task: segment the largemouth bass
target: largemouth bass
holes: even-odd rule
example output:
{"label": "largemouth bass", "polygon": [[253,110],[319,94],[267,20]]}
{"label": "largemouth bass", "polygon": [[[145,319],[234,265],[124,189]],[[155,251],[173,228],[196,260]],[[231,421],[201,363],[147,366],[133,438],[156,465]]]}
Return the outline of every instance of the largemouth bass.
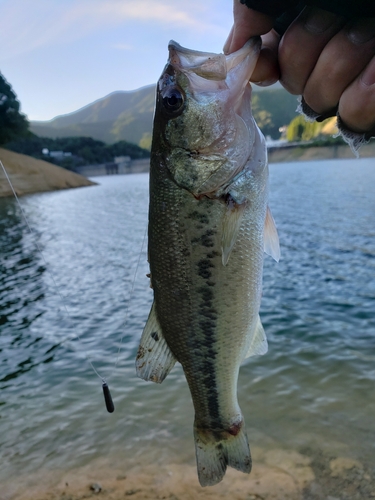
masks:
{"label": "largemouth bass", "polygon": [[252,116],[250,79],[260,51],[260,41],[256,38],[251,40],[240,50],[228,56],[187,50],[171,40],[169,47],[169,60],[158,83],[151,155],[148,245],[151,284],[154,294],[154,302],[141,339],[136,361],[137,375],[146,380],[162,382],[177,361],[181,363],[190,389],[195,410],[194,430],[198,476],[202,486],[217,484],[223,477],[228,465],[246,473],[251,471],[251,457],[243,418],[237,399],[237,382],[240,364],[247,356],[263,354],[267,351],[267,341],[258,315],[261,297],[264,249],[278,261],[279,247],[276,229],[268,205],[268,171],[265,141]]}

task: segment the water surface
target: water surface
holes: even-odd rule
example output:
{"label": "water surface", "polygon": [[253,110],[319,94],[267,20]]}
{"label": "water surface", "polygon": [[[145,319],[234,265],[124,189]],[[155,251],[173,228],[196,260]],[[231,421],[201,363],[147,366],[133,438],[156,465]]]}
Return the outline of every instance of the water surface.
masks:
{"label": "water surface", "polygon": [[[173,462],[194,464],[193,411],[190,396],[181,368],[176,366],[162,385],[147,383],[135,377],[134,360],[139,339],[153,298],[149,287],[145,235],[147,222],[148,186],[147,174],[96,178],[100,186],[27,196],[20,200],[32,229],[31,235],[15,200],[0,199],[0,326],[0,480],[43,469],[67,469],[85,464],[98,457],[113,455],[128,463]],[[240,370],[239,399],[246,421],[251,446],[297,450],[318,449],[325,453],[349,456],[366,464],[374,463],[375,440],[375,159],[339,160],[271,165],[271,186],[270,205],[279,230],[282,258],[278,264],[266,256],[261,317],[270,344],[267,356],[250,359]],[[101,391],[101,381],[90,368],[87,356],[111,387],[117,410],[111,416],[106,412]]]}

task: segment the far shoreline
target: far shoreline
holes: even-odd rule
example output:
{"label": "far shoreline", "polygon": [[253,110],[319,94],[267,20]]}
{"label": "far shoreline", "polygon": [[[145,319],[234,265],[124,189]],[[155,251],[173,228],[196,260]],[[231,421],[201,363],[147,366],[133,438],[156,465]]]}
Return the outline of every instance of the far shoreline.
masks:
{"label": "far shoreline", "polygon": [[[80,174],[29,156],[16,153],[0,148],[0,159],[2,160],[18,196],[29,194],[95,185],[94,179],[103,173],[95,173],[96,167],[102,167],[102,165],[86,167],[82,168]],[[357,159],[348,145],[344,144],[324,146],[289,145],[268,149],[268,162],[272,164],[315,161],[337,159]],[[141,173],[149,173],[150,159],[143,159],[139,160],[132,160],[125,175]],[[359,158],[375,158],[375,140],[363,145],[359,152]],[[13,197],[13,192],[3,172],[0,181],[0,197]]]}
{"label": "far shoreline", "polygon": [[[357,159],[355,155],[347,144],[341,144],[340,145],[322,146],[307,146],[289,145],[268,149],[268,162],[271,164],[276,163],[303,162],[336,159]],[[150,165],[150,158],[147,159],[133,160],[130,163],[125,175],[134,174],[149,173]],[[363,146],[359,151],[359,158],[375,158],[375,141],[371,141],[370,143]],[[98,169],[101,173],[95,173],[95,166],[89,167],[82,167],[82,174],[90,178],[94,178],[99,175],[103,175],[102,169]],[[87,173],[83,173],[85,168],[88,168]]]}
{"label": "far shoreline", "polygon": [[[323,146],[286,146],[274,148],[268,150],[268,157],[269,163],[278,163],[300,161],[339,159],[356,159],[356,157],[348,145],[344,144],[339,145]],[[375,141],[374,140],[362,146],[359,151],[359,158],[375,158]]]}

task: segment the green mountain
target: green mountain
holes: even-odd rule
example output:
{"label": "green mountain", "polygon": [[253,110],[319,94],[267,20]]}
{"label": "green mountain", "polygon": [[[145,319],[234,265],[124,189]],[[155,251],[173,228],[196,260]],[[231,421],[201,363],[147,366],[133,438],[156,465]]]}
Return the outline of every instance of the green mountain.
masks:
{"label": "green mountain", "polygon": [[[72,113],[59,116],[49,121],[30,121],[30,130],[38,136],[54,138],[85,136],[111,144],[118,141],[123,140],[148,148],[151,142],[152,123],[155,94],[155,87],[151,85],[134,91],[122,91],[114,92]],[[281,88],[263,89],[259,92],[255,86],[253,102],[254,115],[264,134],[279,138],[279,128],[288,124],[295,117],[296,99]]]}
{"label": "green mountain", "polygon": [[109,143],[113,143],[122,140],[139,144],[144,136],[151,135],[155,93],[155,86],[149,86],[133,91],[122,91],[114,92],[70,114],[59,116],[49,121],[30,121],[30,130],[38,136],[53,138],[80,136],[86,136]]}

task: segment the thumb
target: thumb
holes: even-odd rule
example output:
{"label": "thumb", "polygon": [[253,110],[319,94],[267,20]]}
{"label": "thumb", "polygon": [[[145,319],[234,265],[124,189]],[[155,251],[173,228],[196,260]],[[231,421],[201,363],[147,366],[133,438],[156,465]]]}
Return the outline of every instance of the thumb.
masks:
{"label": "thumb", "polygon": [[234,24],[229,35],[227,40],[224,45],[224,53],[228,54],[240,49],[246,42],[251,37],[267,33],[272,29],[275,19],[267,15],[248,8],[248,7],[240,3],[239,0],[234,0],[233,10]]}

